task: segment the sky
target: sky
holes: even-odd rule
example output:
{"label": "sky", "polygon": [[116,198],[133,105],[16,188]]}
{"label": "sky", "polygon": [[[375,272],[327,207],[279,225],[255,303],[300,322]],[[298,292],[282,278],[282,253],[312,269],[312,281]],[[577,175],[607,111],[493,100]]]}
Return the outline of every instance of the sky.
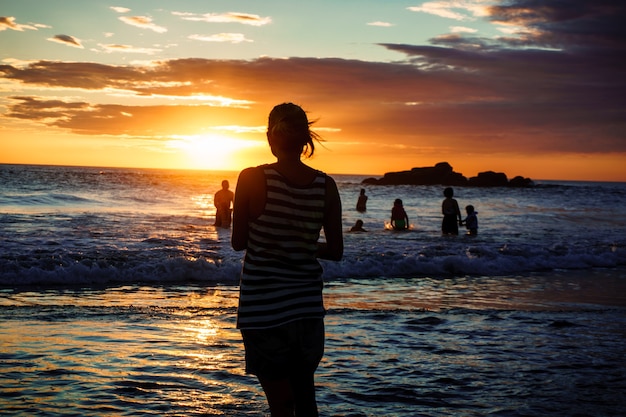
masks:
{"label": "sky", "polygon": [[323,140],[307,164],[333,174],[379,175],[447,162],[468,178],[488,170],[535,179],[626,181],[626,3],[619,0],[467,0],[445,1],[344,0],[292,1],[90,0],[0,0],[0,163],[233,170],[273,161],[265,136],[267,116],[274,105],[289,101],[303,106]]}

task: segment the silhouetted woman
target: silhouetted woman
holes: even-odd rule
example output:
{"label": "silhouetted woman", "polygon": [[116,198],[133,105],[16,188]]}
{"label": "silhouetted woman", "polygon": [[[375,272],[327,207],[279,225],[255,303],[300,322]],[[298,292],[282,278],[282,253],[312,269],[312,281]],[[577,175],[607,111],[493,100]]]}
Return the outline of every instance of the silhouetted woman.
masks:
{"label": "silhouetted woman", "polygon": [[[239,177],[234,200],[232,247],[236,250],[246,250],[241,278],[237,325],[242,334],[246,356],[246,372],[257,376],[264,390],[273,417],[290,416],[318,416],[314,383],[314,373],[323,355],[325,338],[323,318],[325,314],[322,293],[322,268],[317,258],[340,260],[343,254],[343,243],[340,199],[336,184],[331,177],[304,164],[300,156],[311,157],[314,151],[314,142],[320,138],[311,130],[306,114],[299,106],[291,103],[276,105],[269,115],[267,138],[276,162],[243,170]],[[317,242],[322,228],[327,242]]]}

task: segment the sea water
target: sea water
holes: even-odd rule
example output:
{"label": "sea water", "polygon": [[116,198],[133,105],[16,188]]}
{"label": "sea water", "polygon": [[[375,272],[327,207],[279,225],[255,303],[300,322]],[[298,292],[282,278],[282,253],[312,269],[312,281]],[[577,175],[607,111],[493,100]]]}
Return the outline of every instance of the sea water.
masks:
{"label": "sea water", "polygon": [[[367,233],[345,233],[345,256],[341,262],[324,262],[327,338],[326,354],[317,373],[318,401],[322,416],[454,416],[621,415],[626,411],[622,398],[626,388],[626,183],[539,181],[531,188],[490,188],[454,187],[461,208],[470,203],[478,210],[479,236],[441,236],[442,186],[363,186],[364,176],[335,175],[343,204],[343,224],[346,231],[361,218]],[[254,378],[243,373],[243,347],[234,323],[242,253],[230,249],[230,230],[214,228],[213,196],[225,178],[235,187],[238,173],[164,170],[0,165],[0,415],[181,415],[264,415],[268,412],[263,395]],[[407,233],[386,230],[395,198],[402,198],[412,227]],[[354,207],[361,187],[369,197],[367,213],[358,213]]]}
{"label": "sea water", "polygon": [[[0,165],[0,231],[0,286],[101,284],[146,282],[165,283],[192,281],[217,284],[237,284],[242,254],[230,249],[230,230],[212,228],[215,212],[213,197],[224,178],[235,188],[237,172],[172,171],[162,170]],[[490,188],[456,187],[455,195],[461,207],[472,203],[478,212],[479,234],[475,236],[441,237],[442,186],[362,186],[363,176],[335,175],[343,204],[343,223],[346,231],[359,219],[363,219],[367,233],[345,234],[346,256],[341,263],[325,263],[325,278],[330,281],[352,277],[390,278],[403,277],[497,276],[560,269],[612,268],[626,263],[626,183],[559,182],[539,180],[534,188]],[[395,198],[402,198],[412,228],[408,233],[386,231]],[[361,187],[365,188],[369,198],[367,213],[357,213],[355,205]]]}

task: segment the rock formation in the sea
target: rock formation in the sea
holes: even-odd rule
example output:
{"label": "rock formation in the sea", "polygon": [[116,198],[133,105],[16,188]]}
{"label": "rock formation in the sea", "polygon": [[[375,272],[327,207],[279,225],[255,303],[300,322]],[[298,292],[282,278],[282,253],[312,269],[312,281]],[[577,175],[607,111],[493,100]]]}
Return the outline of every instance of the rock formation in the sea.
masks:
{"label": "rock formation in the sea", "polygon": [[408,171],[393,172],[385,173],[382,178],[368,178],[362,181],[365,184],[378,185],[436,185],[459,186],[499,187],[530,187],[534,185],[532,179],[517,176],[509,180],[505,173],[499,173],[491,171],[481,172],[476,176],[468,179],[460,173],[455,172],[450,164],[446,162],[441,162],[432,167],[424,167],[414,168]]}

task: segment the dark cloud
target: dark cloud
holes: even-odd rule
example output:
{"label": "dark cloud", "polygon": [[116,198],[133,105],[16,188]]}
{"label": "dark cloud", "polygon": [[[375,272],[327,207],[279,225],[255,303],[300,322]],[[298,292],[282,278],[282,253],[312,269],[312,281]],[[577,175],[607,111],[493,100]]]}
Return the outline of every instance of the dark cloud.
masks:
{"label": "dark cloud", "polygon": [[[597,49],[624,50],[626,46],[626,28],[623,23],[626,15],[626,3],[614,0],[563,0],[546,2],[542,0],[514,0],[508,4],[490,8],[492,21],[518,25],[533,29],[523,37],[525,45],[565,49],[570,50],[579,48],[590,49]],[[511,44],[518,45],[514,40]]]}
{"label": "dark cloud", "polygon": [[242,122],[253,123],[253,119],[247,118],[242,119],[237,109],[225,108],[216,109],[206,106],[151,106],[95,105],[84,102],[69,102],[58,100],[48,100],[30,96],[15,96],[10,98],[14,102],[6,116],[14,118],[26,119],[53,127],[71,130],[73,133],[92,135],[127,135],[139,137],[164,137],[171,135],[196,134],[209,124],[234,125]]}
{"label": "dark cloud", "polygon": [[10,112],[5,115],[9,117],[39,121],[54,119],[71,118],[75,116],[77,112],[81,111],[89,107],[89,103],[81,103],[77,102],[69,103],[59,100],[39,100],[35,98],[27,96],[16,96],[10,98],[17,103],[11,106]]}
{"label": "dark cloud", "polygon": [[59,43],[68,45],[74,47],[80,48],[84,48],[80,40],[72,36],[68,35],[58,34],[60,35],[56,35],[53,37],[48,39],[48,40]]}
{"label": "dark cloud", "polygon": [[137,81],[142,81],[142,71],[131,67],[112,66],[104,64],[76,62],[39,61],[22,68],[13,67],[8,65],[0,65],[0,73],[4,74],[4,78],[18,80],[25,84],[53,87],[79,88],[89,90],[99,90],[109,87],[128,86]]}

